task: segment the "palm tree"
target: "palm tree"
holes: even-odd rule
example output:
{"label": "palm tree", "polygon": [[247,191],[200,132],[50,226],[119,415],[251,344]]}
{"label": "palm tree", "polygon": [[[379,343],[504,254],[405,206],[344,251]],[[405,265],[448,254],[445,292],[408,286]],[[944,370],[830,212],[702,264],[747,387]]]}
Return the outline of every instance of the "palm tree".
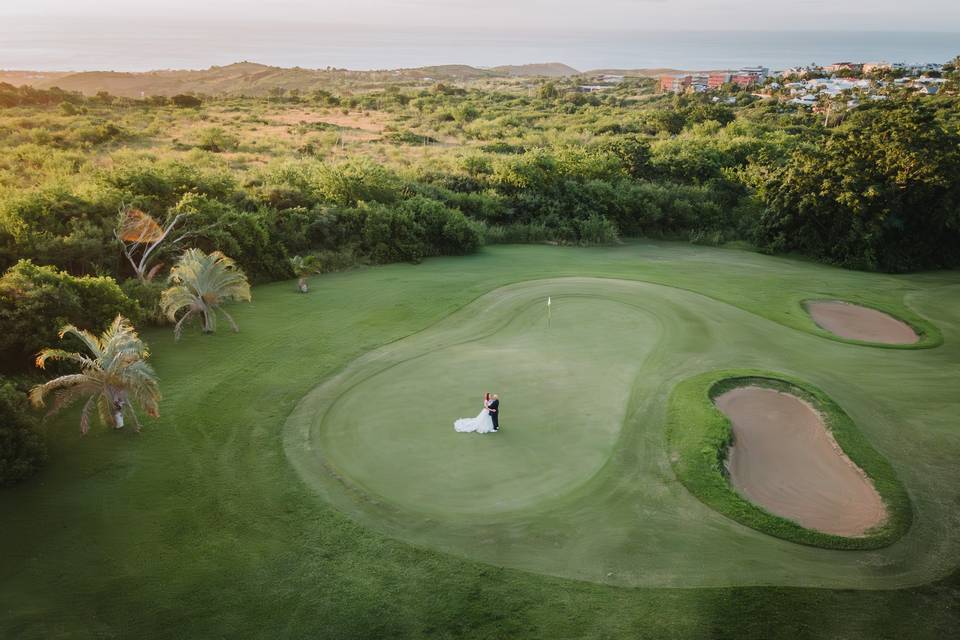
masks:
{"label": "palm tree", "polygon": [[171,286],[161,294],[161,308],[171,321],[176,321],[177,314],[186,309],[175,326],[175,336],[179,340],[185,321],[199,315],[202,320],[203,333],[213,333],[216,328],[216,312],[221,311],[236,332],[240,330],[230,315],[222,308],[222,304],[229,301],[249,301],[251,297],[249,284],[245,276],[232,259],[217,251],[207,254],[198,249],[187,249],[171,270],[169,281]]}
{"label": "palm tree", "polygon": [[54,400],[48,415],[69,406],[82,397],[88,397],[81,413],[80,426],[83,434],[89,431],[91,411],[96,404],[101,421],[116,428],[124,427],[124,412],[130,412],[139,432],[140,426],[133,404],[137,404],[150,416],[157,417],[160,394],[157,376],[146,360],[150,353],[129,321],[118,315],[108,329],[98,336],[70,325],[64,326],[59,335],[61,339],[67,335],[76,336],[91,354],[49,348],[41,351],[36,360],[37,367],[43,368],[48,360],[72,361],[80,365],[80,373],[64,375],[33,387],[30,392],[30,400],[37,407],[43,406],[45,396],[52,393]]}
{"label": "palm tree", "polygon": [[307,275],[308,276],[319,272],[316,255],[309,255],[305,257],[297,255],[288,259],[291,267],[298,279],[297,288],[302,293],[308,293]]}

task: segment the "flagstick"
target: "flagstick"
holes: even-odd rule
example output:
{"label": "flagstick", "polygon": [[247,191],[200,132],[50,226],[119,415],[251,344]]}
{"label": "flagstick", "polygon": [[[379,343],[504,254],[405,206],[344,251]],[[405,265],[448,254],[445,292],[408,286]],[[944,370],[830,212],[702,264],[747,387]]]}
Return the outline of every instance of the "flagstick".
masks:
{"label": "flagstick", "polygon": [[552,301],[551,297],[548,296],[547,304],[548,320],[548,329],[550,328],[551,324],[551,315]]}

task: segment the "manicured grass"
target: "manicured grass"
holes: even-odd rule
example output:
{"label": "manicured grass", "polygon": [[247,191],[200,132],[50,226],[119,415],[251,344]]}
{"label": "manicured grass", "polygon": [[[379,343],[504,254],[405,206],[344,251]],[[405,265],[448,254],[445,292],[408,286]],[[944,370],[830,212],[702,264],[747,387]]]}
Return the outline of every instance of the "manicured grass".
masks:
{"label": "manicured grass", "polygon": [[[842,408],[821,390],[794,378],[767,371],[741,370],[711,371],[677,384],[671,395],[667,421],[667,434],[673,467],[680,481],[704,503],[736,521],[762,532],[801,544],[834,549],[875,549],[889,545],[906,533],[912,521],[912,509],[908,495],[889,462],[873,448]],[[812,404],[823,417],[825,425],[848,457],[868,475],[887,507],[888,519],[883,525],[861,537],[844,537],[812,530],[770,512],[744,498],[734,490],[725,474],[724,463],[732,437],[730,420],[713,404],[715,398],[732,389],[751,385],[771,388],[793,394]]]}
{"label": "manicured grass", "polygon": [[[176,345],[169,330],[144,332],[163,383],[162,417],[139,434],[99,430],[81,439],[74,414],[50,423],[51,459],[47,470],[25,485],[0,493],[0,638],[374,637],[828,638],[949,637],[960,620],[960,484],[960,402],[955,391],[960,364],[960,273],[895,276],[849,272],[787,259],[671,243],[641,242],[614,248],[496,247],[466,258],[434,260],[314,278],[309,295],[298,295],[292,282],[255,288],[253,303],[230,308],[243,331],[203,337],[193,332]],[[310,480],[290,450],[288,418],[337,373],[356,371],[355,359],[390,345],[403,350],[465,307],[514,283],[573,276],[638,280],[670,286],[640,285],[630,312],[605,289],[596,299],[602,327],[621,335],[620,323],[638,317],[634,353],[646,353],[628,397],[609,409],[625,416],[608,457],[590,478],[597,453],[550,485],[562,495],[541,497],[526,484],[523,505],[491,528],[415,513],[399,494],[381,502],[369,491],[324,499],[327,482]],[[888,460],[908,492],[916,513],[914,524],[896,543],[878,550],[838,551],[798,545],[746,528],[700,503],[675,477],[667,454],[665,420],[668,395],[680,380],[722,367],[773,370],[815,384],[844,408],[871,446]],[[905,305],[941,329],[945,342],[935,349],[878,350],[817,337],[799,300],[838,297],[878,305]],[[415,411],[438,424],[437,443],[448,436],[449,421],[476,405],[476,392],[469,380],[455,400],[418,399]],[[504,400],[505,428],[520,432],[524,401]],[[467,435],[442,447],[488,441]],[[503,356],[502,371],[515,361]]]}

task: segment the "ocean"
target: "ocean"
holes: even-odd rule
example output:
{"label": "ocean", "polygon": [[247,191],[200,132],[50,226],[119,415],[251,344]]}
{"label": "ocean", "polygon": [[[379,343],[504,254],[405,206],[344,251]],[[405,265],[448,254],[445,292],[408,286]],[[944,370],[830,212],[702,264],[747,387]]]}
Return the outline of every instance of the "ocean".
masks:
{"label": "ocean", "polygon": [[402,28],[397,29],[300,23],[246,24],[240,22],[182,23],[152,20],[130,25],[97,20],[43,21],[10,18],[0,21],[0,69],[138,71],[173,68],[195,69],[247,60],[272,65],[317,68],[384,69],[445,64],[467,64],[480,67],[541,62],[562,62],[580,70],[607,68],[640,68],[717,69],[759,64],[775,69],[814,62],[825,64],[837,61],[943,62],[960,54],[960,33],[901,31],[894,32],[804,31],[651,31],[624,29],[579,32],[557,30]]}

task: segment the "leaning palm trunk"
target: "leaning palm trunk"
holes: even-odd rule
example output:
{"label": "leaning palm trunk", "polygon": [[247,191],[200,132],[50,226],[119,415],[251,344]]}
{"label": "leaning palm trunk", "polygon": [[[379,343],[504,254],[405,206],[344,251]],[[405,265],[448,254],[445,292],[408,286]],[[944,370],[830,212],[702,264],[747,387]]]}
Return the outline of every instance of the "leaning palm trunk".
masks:
{"label": "leaning palm trunk", "polygon": [[119,315],[100,337],[67,324],[62,330],[59,336],[73,335],[83,343],[90,355],[58,349],[44,349],[37,357],[37,367],[44,368],[48,360],[70,361],[80,365],[81,373],[64,375],[32,388],[30,398],[35,406],[43,406],[48,395],[54,398],[48,415],[67,407],[83,397],[88,398],[81,411],[80,424],[82,434],[88,432],[92,413],[95,408],[102,423],[115,428],[123,428],[125,415],[131,417],[139,432],[140,426],[134,405],[138,405],[149,415],[157,417],[160,397],[158,380],[152,368],[146,362],[149,352],[128,320]]}
{"label": "leaning palm trunk", "polygon": [[194,319],[199,319],[203,333],[213,333],[216,329],[218,311],[227,319],[234,331],[240,330],[232,318],[222,307],[223,303],[230,301],[250,301],[250,288],[245,276],[236,266],[235,262],[218,251],[207,254],[197,249],[189,249],[181,257],[171,271],[169,288],[161,294],[161,307],[171,321],[175,322],[174,330],[176,338],[180,338],[184,325]]}

